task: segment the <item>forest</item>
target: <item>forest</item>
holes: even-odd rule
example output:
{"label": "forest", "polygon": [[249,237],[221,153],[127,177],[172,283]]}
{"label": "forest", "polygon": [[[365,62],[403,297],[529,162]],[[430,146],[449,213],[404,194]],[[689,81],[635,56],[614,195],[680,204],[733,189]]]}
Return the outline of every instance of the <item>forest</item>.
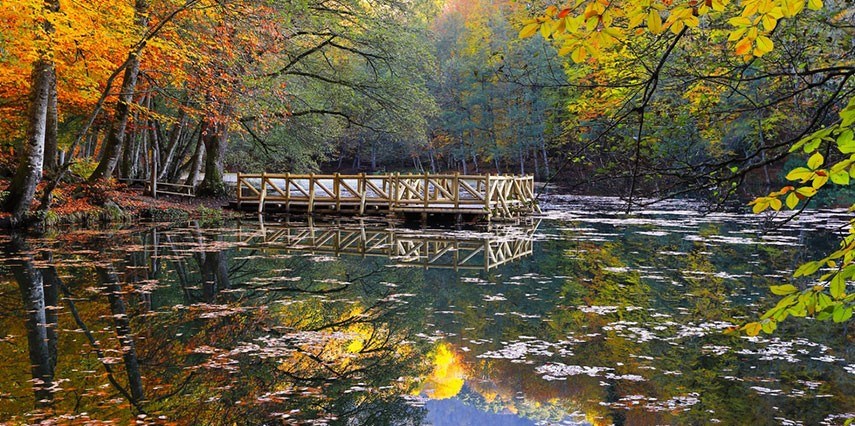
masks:
{"label": "forest", "polygon": [[[710,423],[851,424],[855,416],[855,359],[851,321],[855,304],[855,104],[855,4],[850,0],[276,0],[0,0],[0,344],[0,356],[14,359],[14,373],[0,379],[0,423],[117,421],[192,424],[196,405],[205,424],[255,423],[436,424],[492,424],[507,415],[527,424],[689,424]],[[399,176],[424,176],[405,191],[448,195],[459,208],[462,187],[478,208],[486,201],[486,221],[432,231],[364,215],[369,185],[379,194]],[[358,216],[262,215],[267,174],[284,175],[286,203],[302,186],[355,193]],[[490,177],[517,192],[533,188],[524,217],[492,215]],[[260,177],[257,217],[238,211],[244,175]],[[158,185],[187,194],[155,197]],[[314,175],[335,176],[328,189]]]}
{"label": "forest", "polygon": [[[800,161],[789,152],[794,143],[837,122],[852,94],[852,5],[845,1],[655,1],[627,4],[604,1],[575,1],[564,8],[535,3],[470,1],[308,2],[199,1],[79,2],[12,1],[3,5],[1,57],[4,72],[0,84],[3,175],[14,179],[2,206],[18,220],[30,208],[37,183],[48,182],[38,198],[47,210],[56,184],[69,180],[148,179],[155,162],[157,179],[193,185],[203,195],[224,196],[223,172],[396,171],[530,174],[540,181],[559,181],[576,192],[618,195],[627,198],[691,196],[722,202],[734,194],[744,201],[785,183],[784,175]],[[841,204],[846,189],[823,190],[820,202]],[[846,145],[851,121],[847,119],[824,138],[842,137]]]}

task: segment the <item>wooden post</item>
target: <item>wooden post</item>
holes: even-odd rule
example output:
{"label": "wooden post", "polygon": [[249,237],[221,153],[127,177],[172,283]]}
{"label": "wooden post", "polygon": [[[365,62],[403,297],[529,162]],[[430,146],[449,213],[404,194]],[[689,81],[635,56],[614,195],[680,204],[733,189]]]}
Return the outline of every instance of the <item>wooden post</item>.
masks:
{"label": "wooden post", "polygon": [[429,207],[429,195],[430,197],[429,184],[430,184],[428,172],[424,172],[424,206],[425,212]]}
{"label": "wooden post", "polygon": [[259,195],[258,214],[262,214],[265,202],[266,194],[266,173],[262,172],[261,178],[261,182]]}
{"label": "wooden post", "polygon": [[308,212],[309,214],[313,213],[314,209],[315,190],[314,192],[315,182],[314,173],[310,173],[309,178],[309,193]]}
{"label": "wooden post", "polygon": [[460,200],[460,193],[459,172],[455,171],[453,179],[453,188],[454,206],[455,210],[459,210]]}
{"label": "wooden post", "polygon": [[397,183],[399,173],[396,172],[389,176],[390,181],[389,196],[389,207],[390,213],[394,207],[397,203],[398,191],[398,181]]}
{"label": "wooden post", "polygon": [[333,191],[335,198],[335,211],[338,212],[340,211],[341,197],[340,174],[337,171],[334,175],[333,186]]}
{"label": "wooden post", "polygon": [[359,214],[362,215],[364,214],[365,210],[367,191],[368,186],[366,182],[366,177],[363,171],[360,175],[357,188],[360,190],[360,201]]}
{"label": "wooden post", "polygon": [[290,196],[291,190],[290,173],[286,171],[285,176],[285,202],[286,212],[290,213]]}
{"label": "wooden post", "polygon": [[484,198],[485,204],[485,208],[487,212],[487,216],[488,222],[492,217],[492,213],[490,197],[490,174],[488,173],[485,177],[485,194]]}
{"label": "wooden post", "polygon": [[236,196],[237,202],[238,210],[241,210],[242,200],[242,194],[241,190],[242,186],[242,176],[240,172],[239,173],[238,171],[237,176]]}

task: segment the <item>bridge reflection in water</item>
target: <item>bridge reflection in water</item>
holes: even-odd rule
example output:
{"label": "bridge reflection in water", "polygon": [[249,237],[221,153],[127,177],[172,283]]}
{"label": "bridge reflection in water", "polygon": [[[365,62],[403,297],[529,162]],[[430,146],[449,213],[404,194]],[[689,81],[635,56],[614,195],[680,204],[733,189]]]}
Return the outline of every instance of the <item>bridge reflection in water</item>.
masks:
{"label": "bridge reflection in water", "polygon": [[243,227],[239,236],[242,248],[264,251],[280,251],[288,253],[305,253],[331,255],[381,256],[390,258],[394,266],[408,266],[443,269],[488,271],[532,254],[534,237],[541,220],[534,220],[520,225],[492,226],[483,230],[469,231],[393,228],[356,224],[322,225],[267,225],[261,222],[258,228],[248,233]]}

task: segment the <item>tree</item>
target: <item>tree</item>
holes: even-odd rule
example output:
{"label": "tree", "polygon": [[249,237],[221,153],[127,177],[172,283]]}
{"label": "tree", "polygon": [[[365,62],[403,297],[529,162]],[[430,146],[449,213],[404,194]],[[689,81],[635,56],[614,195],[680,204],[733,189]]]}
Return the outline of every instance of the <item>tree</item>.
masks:
{"label": "tree", "polygon": [[[49,133],[55,146],[56,128],[56,114],[55,67],[51,57],[49,41],[53,28],[48,15],[59,11],[59,4],[57,0],[52,0],[44,3],[37,37],[43,42],[32,70],[27,119],[26,141],[20,157],[17,169],[9,187],[9,193],[3,201],[3,211],[11,213],[11,222],[13,226],[20,222],[29,209],[35,194],[36,186],[41,179],[44,159],[45,140]],[[51,124],[53,128],[48,130],[49,106],[53,107]]]}
{"label": "tree", "polygon": [[[578,0],[562,9],[551,5],[545,15],[525,21],[519,36],[528,37],[538,32],[554,41],[577,64],[573,72],[586,78],[609,77],[607,82],[588,86],[608,101],[605,108],[596,108],[589,120],[601,126],[585,145],[617,140],[619,149],[629,154],[630,165],[618,164],[629,187],[627,198],[630,209],[644,174],[654,183],[664,183],[666,196],[704,189],[714,190],[714,195],[726,198],[737,191],[740,182],[762,170],[770,182],[769,167],[800,150],[810,155],[806,166],[791,170],[785,178],[802,186],[788,186],[752,201],[754,211],[803,208],[828,182],[847,187],[855,160],[852,138],[855,119],[855,92],[850,79],[855,73],[852,50],[844,48],[852,39],[851,20],[855,13],[848,2],[809,0],[746,1],[709,0],[702,2],[612,2]],[[773,292],[785,297],[759,320],[741,327],[749,334],[773,331],[786,316],[810,316],[842,322],[851,318],[855,297],[845,291],[855,273],[855,246],[851,235],[842,240],[840,249],[823,259],[804,264],[796,270],[795,277],[812,275],[822,267],[832,268],[820,277],[821,284],[799,287],[789,284],[771,287]],[[689,123],[708,142],[703,154],[695,158],[683,156],[671,165],[656,164],[671,157],[664,156],[662,121],[675,119],[675,106],[687,108]],[[739,131],[743,140],[728,147],[720,143]],[[666,116],[657,113],[664,105],[672,108]],[[701,120],[707,116],[720,120]]]}

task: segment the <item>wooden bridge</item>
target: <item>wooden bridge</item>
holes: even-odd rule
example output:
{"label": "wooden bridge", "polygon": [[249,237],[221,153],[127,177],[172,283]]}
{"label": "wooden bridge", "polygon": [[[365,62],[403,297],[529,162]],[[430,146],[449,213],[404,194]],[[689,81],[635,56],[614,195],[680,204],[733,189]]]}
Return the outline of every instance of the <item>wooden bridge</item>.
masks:
{"label": "wooden bridge", "polygon": [[482,215],[489,219],[508,219],[539,211],[534,194],[534,178],[530,176],[498,175],[417,174],[358,175],[273,174],[238,174],[236,191],[238,208],[255,207],[259,213],[270,207],[288,211],[301,210],[311,213],[352,211],[359,214],[402,213],[473,215]]}
{"label": "wooden bridge", "polygon": [[526,227],[512,227],[490,232],[415,231],[406,229],[374,229],[362,227],[263,226],[248,235],[238,235],[242,249],[251,249],[263,251],[283,251],[289,253],[307,253],[339,256],[348,255],[389,257],[396,266],[418,266],[428,268],[463,270],[490,270],[532,254],[534,235],[540,222],[535,222]]}

